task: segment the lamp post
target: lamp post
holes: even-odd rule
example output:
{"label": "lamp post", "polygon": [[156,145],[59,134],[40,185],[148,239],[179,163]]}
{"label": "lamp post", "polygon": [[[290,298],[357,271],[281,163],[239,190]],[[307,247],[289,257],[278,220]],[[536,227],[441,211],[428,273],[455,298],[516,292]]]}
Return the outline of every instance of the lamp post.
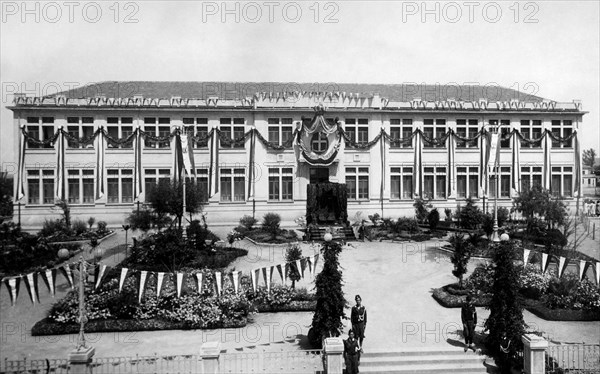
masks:
{"label": "lamp post", "polygon": [[125,254],[127,258],[127,254],[128,236],[128,231],[131,227],[131,226],[127,224],[123,224],[122,227],[124,230],[126,235],[125,240]]}
{"label": "lamp post", "polygon": [[[498,232],[498,215],[497,217],[498,208],[497,203],[499,191],[498,175],[499,161],[497,158],[500,154],[495,155],[490,152],[490,157],[494,157],[494,217],[493,232],[491,238],[491,242],[500,242],[500,238]],[[492,135],[491,145],[491,149],[499,153],[499,149],[493,149],[499,146],[499,135],[500,125],[497,125],[490,128]]]}

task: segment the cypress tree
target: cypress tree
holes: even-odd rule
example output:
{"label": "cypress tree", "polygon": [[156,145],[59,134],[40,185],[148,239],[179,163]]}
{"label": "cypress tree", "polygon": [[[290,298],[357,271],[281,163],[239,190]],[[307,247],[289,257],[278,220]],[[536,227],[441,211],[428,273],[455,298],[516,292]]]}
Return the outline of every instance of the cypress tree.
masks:
{"label": "cypress tree", "polygon": [[320,347],[324,338],[340,336],[343,328],[342,320],[345,316],[344,310],[348,305],[342,289],[342,273],[340,269],[338,257],[342,250],[342,246],[336,242],[332,241],[330,242],[324,242],[321,251],[324,261],[324,265],[323,269],[317,276],[315,281],[316,295],[317,301],[316,308],[309,334],[309,341],[313,346]]}
{"label": "cypress tree", "polygon": [[[515,264],[517,253],[512,243],[507,241],[497,245],[493,260],[495,265],[492,289],[492,297],[489,307],[490,315],[485,324],[485,328],[489,333],[486,339],[486,346],[500,368],[506,368],[512,366],[519,366],[518,353],[524,349],[521,338],[525,331],[525,323],[523,317],[523,309],[519,293],[520,285],[519,286],[520,273],[519,269]],[[503,332],[510,342],[508,354],[503,354],[500,350],[500,343]]]}

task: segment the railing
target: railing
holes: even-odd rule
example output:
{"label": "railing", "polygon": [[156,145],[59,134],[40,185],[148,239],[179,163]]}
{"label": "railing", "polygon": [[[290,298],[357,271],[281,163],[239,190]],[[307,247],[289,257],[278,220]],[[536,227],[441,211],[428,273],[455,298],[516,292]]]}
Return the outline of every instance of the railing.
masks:
{"label": "railing", "polygon": [[202,362],[200,357],[196,355],[146,356],[140,356],[136,355],[135,357],[118,357],[94,358],[91,365],[93,374],[132,373],[158,373],[162,374],[179,373],[202,373]]}
{"label": "railing", "polygon": [[584,344],[569,344],[567,345],[552,345],[548,347],[546,357],[546,373],[550,374],[575,373],[580,374],[600,373],[600,345]]}
{"label": "railing", "polygon": [[316,350],[310,351],[301,350],[297,351],[268,352],[246,353],[233,353],[221,354],[220,359],[220,373],[237,373],[241,374],[262,373],[283,373],[314,374],[318,372],[323,372],[323,356],[321,350]]}
{"label": "railing", "polygon": [[2,362],[0,362],[0,374],[15,374],[28,373],[33,374],[40,373],[67,374],[69,370],[69,363],[68,359],[51,359],[29,360],[26,358],[22,360],[10,360],[6,359]]}

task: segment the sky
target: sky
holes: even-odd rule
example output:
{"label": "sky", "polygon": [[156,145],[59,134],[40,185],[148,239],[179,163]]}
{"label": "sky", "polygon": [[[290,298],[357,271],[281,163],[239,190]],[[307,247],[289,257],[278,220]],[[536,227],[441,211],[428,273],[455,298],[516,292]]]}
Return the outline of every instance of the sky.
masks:
{"label": "sky", "polygon": [[266,1],[251,2],[223,1],[45,1],[1,1],[0,46],[0,79],[2,83],[2,99],[0,111],[0,161],[3,170],[12,170],[15,164],[12,112],[5,107],[12,104],[12,93],[19,92],[40,96],[91,83],[110,80],[133,81],[215,81],[357,83],[462,84],[501,85],[561,102],[582,101],[585,112],[581,133],[582,147],[600,149],[599,113],[600,109],[600,2],[596,1],[459,1],[455,2],[419,1]]}

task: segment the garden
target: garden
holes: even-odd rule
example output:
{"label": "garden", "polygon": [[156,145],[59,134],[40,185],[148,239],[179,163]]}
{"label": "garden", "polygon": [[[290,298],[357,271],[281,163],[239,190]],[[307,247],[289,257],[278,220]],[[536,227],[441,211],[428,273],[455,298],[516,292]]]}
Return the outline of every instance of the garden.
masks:
{"label": "garden", "polygon": [[299,239],[295,230],[288,230],[280,227],[281,221],[280,215],[273,213],[266,213],[259,224],[258,220],[251,216],[245,215],[239,220],[239,224],[228,236],[229,243],[245,238],[249,239],[255,243],[265,243],[276,244],[297,242]]}

